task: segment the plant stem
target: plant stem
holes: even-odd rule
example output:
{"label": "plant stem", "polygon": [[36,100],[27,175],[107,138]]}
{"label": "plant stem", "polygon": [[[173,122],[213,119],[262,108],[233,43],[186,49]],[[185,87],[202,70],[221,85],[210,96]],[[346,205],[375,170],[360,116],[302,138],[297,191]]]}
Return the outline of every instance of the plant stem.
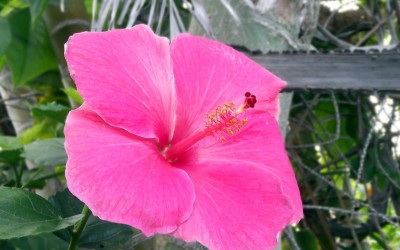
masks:
{"label": "plant stem", "polygon": [[71,237],[68,250],[75,250],[77,247],[80,236],[85,226],[85,225],[89,218],[91,214],[91,212],[87,206],[85,205],[82,210],[81,214],[83,214],[83,218],[74,226]]}

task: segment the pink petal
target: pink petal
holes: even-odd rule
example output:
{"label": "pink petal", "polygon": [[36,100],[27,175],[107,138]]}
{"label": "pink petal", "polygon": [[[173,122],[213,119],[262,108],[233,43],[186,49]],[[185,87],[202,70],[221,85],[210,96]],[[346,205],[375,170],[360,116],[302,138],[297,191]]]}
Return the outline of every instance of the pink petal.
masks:
{"label": "pink petal", "polygon": [[282,190],[284,194],[290,202],[293,210],[292,216],[288,223],[297,223],[303,216],[302,202],[297,182],[290,162],[287,155],[282,138],[280,134],[277,122],[274,117],[263,111],[249,110],[242,115],[249,120],[242,128],[239,133],[233,136],[226,136],[227,141],[222,143],[215,138],[211,136],[202,141],[185,155],[196,155],[198,161],[216,161],[241,163],[265,170],[279,177],[282,184]]}
{"label": "pink petal", "polygon": [[138,25],[131,29],[117,30],[105,32],[86,32],[73,35],[66,44],[65,56],[72,76],[77,86],[79,92],[83,97],[87,105],[111,125],[125,129],[130,132],[143,137],[150,138],[158,137],[163,145],[168,142],[172,134],[174,125],[175,101],[172,67],[168,39],[156,36],[146,25]]}
{"label": "pink petal", "polygon": [[191,213],[195,197],[193,185],[185,171],[173,167],[168,164],[158,151],[154,140],[140,138],[121,129],[113,127],[105,122],[95,113],[87,108],[83,107],[69,113],[66,123],[65,132],[66,140],[65,145],[68,156],[66,175],[68,186],[72,193],[85,203],[86,203],[93,213],[102,219],[114,222],[128,224],[143,231],[147,235],[158,233],[169,233],[175,230],[177,226],[187,219]]}
{"label": "pink petal", "polygon": [[248,91],[257,96],[257,101],[256,108],[264,110],[269,112],[277,118],[278,112],[278,94],[285,84],[283,81],[242,54],[227,46],[221,43],[207,39],[186,34],[182,34],[172,41],[171,48],[171,54],[174,66],[174,71],[178,103],[177,112],[177,125],[174,137],[174,141],[178,141],[197,130],[202,124],[206,113],[212,111],[216,106],[224,103],[233,101],[238,107],[244,100],[244,94]]}
{"label": "pink petal", "polygon": [[233,163],[226,161],[217,161],[208,160],[195,165],[184,168],[188,173],[195,186],[196,198],[192,214],[188,220],[178,228],[174,235],[187,241],[198,241],[212,250],[272,249],[277,243],[277,237],[289,221],[293,212],[291,206],[282,192],[279,178],[270,172],[253,166],[249,163]]}

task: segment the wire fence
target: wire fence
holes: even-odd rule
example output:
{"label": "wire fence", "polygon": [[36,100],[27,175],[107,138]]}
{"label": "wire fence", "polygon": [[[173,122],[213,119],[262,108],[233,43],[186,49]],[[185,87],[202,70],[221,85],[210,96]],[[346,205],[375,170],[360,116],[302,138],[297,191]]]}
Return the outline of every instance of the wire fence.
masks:
{"label": "wire fence", "polygon": [[400,154],[399,137],[400,126],[399,105],[400,95],[392,93],[387,93],[360,91],[345,91],[337,92],[327,91],[317,92],[304,91],[295,93],[289,120],[289,129],[286,139],[287,149],[296,171],[302,195],[305,217],[297,230],[311,230],[324,249],[342,249],[347,246],[356,249],[363,249],[364,241],[381,247],[385,249],[394,249],[399,243],[399,222],[400,206],[398,193],[400,186],[399,158]]}

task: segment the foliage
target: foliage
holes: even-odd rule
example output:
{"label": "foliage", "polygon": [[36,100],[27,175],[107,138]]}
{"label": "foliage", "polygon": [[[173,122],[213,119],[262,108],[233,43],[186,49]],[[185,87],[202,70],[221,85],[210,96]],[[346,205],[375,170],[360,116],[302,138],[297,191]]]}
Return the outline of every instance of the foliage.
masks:
{"label": "foliage", "polygon": [[[398,200],[392,198],[398,191],[400,179],[398,165],[399,150],[392,140],[398,140],[398,133],[390,133],[398,124],[398,118],[394,118],[394,113],[398,104],[398,99],[393,99],[393,107],[380,98],[381,104],[374,107],[370,100],[373,94],[369,93],[365,94],[346,92],[336,94],[327,91],[316,93],[299,93],[295,95],[290,118],[290,125],[291,129],[287,137],[287,148],[293,162],[299,172],[305,216],[299,227],[303,230],[311,230],[317,238],[320,246],[324,249],[344,248],[349,249],[358,249],[369,242],[373,242],[377,249],[392,249],[399,244],[398,237],[387,233],[395,231],[399,227],[397,214],[399,205]],[[381,118],[386,122],[382,131],[377,124],[382,124]]]}
{"label": "foliage", "polygon": [[[395,111],[399,109],[399,98],[389,93],[369,92],[354,92],[344,91],[338,92],[324,91],[295,93],[289,121],[290,130],[287,137],[287,149],[298,172],[304,206],[305,218],[299,226],[301,232],[305,230],[310,231],[315,235],[321,249],[395,249],[400,245],[398,232],[400,211],[397,195],[399,191],[399,162],[400,152],[398,144],[399,118]],[[371,49],[391,49],[397,46],[400,33],[399,16],[394,14],[399,8],[397,1],[381,1],[337,2],[337,7],[332,7],[333,1],[322,1],[317,32],[313,39],[313,45],[322,50],[342,49],[367,51]]]}
{"label": "foliage", "polygon": [[25,190],[16,188],[0,187],[0,221],[2,226],[0,228],[0,239],[7,239],[47,233],[63,229],[75,224],[77,222],[83,217],[79,214],[71,217],[62,218],[60,214],[55,207],[51,205],[48,201],[41,197]]}
{"label": "foliage", "polygon": [[[11,125],[5,110],[10,104],[4,100],[0,106],[1,121],[0,140],[0,249],[64,249],[77,237],[77,247],[99,249],[126,249],[135,246],[145,249],[155,243],[130,227],[103,221],[84,210],[84,205],[66,189],[64,174],[67,159],[63,146],[63,128],[66,115],[70,110],[83,102],[77,91],[72,87],[64,84],[70,80],[63,70],[65,66],[60,49],[65,41],[60,42],[56,36],[60,32],[67,38],[75,27],[61,28],[81,22],[90,24],[92,31],[127,27],[137,23],[147,23],[159,34],[171,37],[188,29],[191,22],[197,21],[209,36],[214,36],[213,23],[207,16],[208,9],[198,0],[186,1],[174,0],[106,1],[88,0],[84,1],[64,0],[10,0],[0,2],[0,87],[12,92],[21,110],[28,109],[31,126],[19,134],[6,127]],[[400,211],[399,130],[399,96],[388,93],[361,93],[320,91],[295,93],[290,115],[287,148],[296,171],[302,194],[305,218],[294,230],[285,232],[282,244],[284,248],[314,249],[394,249],[400,245],[399,222]],[[398,46],[400,9],[398,1],[358,1],[358,10],[349,13],[321,8],[320,21],[312,43],[317,50],[346,49],[389,49]],[[221,5],[226,9],[232,25],[241,21],[236,10],[226,0],[220,0]],[[247,8],[248,16],[257,15],[260,1],[243,1],[240,7]],[[49,195],[48,200],[36,194],[52,186],[64,191]],[[50,20],[61,13],[60,9],[67,10],[64,20]],[[68,11],[68,8],[84,8],[81,16],[71,15],[80,11]],[[79,222],[87,216],[86,227],[79,229]],[[2,81],[11,75],[12,85],[8,86]],[[56,16],[49,13],[55,9],[60,11]],[[364,19],[353,17],[365,15]],[[251,23],[246,29],[252,29]]]}

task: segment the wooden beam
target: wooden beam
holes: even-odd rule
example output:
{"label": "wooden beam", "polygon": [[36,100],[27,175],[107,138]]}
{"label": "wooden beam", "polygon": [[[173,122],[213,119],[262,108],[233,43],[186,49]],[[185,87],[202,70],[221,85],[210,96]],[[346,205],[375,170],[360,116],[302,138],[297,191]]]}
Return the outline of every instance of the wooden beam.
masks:
{"label": "wooden beam", "polygon": [[251,58],[287,82],[287,89],[329,89],[338,90],[342,89],[367,90],[400,91],[400,53],[395,52],[371,53],[292,53],[257,55],[250,55]]}

